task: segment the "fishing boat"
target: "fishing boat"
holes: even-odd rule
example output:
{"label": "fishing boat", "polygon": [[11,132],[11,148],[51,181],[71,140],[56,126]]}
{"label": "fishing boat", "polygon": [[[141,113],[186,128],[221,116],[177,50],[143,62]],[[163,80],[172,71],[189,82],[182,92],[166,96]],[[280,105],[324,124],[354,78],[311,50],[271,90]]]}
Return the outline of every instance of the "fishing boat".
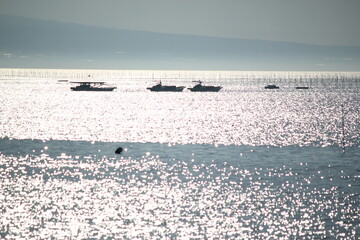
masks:
{"label": "fishing boat", "polygon": [[105,82],[96,82],[90,81],[92,82],[70,82],[74,84],[78,84],[78,86],[71,87],[71,90],[74,91],[112,91],[118,87],[109,86],[105,85]]}
{"label": "fishing boat", "polygon": [[163,91],[176,92],[180,92],[186,87],[182,86],[168,85],[162,85],[162,84],[161,80],[159,83],[151,87],[147,88],[148,90],[158,92]]}
{"label": "fishing boat", "polygon": [[278,89],[280,88],[276,85],[269,85],[265,86],[265,89]]}
{"label": "fishing boat", "polygon": [[195,92],[217,92],[221,90],[223,88],[220,86],[206,86],[202,84],[202,81],[193,81],[199,83],[197,84],[193,87],[192,88],[188,88],[190,91]]}
{"label": "fishing boat", "polygon": [[[297,82],[297,79],[295,79],[295,84],[296,84],[298,85],[294,88],[296,89],[309,89],[309,86],[305,86],[308,84],[304,84],[303,78],[301,77],[300,76],[299,83],[301,84],[297,84],[298,80]],[[310,83],[311,85],[311,82]]]}

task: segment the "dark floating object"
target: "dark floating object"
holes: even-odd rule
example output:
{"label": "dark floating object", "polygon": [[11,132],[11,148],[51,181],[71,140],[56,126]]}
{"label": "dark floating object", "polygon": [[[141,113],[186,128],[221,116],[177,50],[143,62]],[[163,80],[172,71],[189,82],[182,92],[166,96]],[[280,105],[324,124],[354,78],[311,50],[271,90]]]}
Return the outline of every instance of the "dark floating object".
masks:
{"label": "dark floating object", "polygon": [[120,147],[116,149],[115,154],[121,154],[121,153],[123,150],[124,149]]}
{"label": "dark floating object", "polygon": [[162,84],[161,80],[158,84],[151,87],[146,88],[151,91],[160,92],[164,91],[171,92],[180,92],[186,87],[182,86],[173,86],[175,85],[170,86],[162,85]]}
{"label": "dark floating object", "polygon": [[265,86],[265,89],[279,89],[279,87],[275,85],[269,85]]}
{"label": "dark floating object", "polygon": [[72,87],[71,88],[72,91],[112,91],[118,87],[106,86],[105,87],[105,82],[70,82],[72,83],[79,84],[78,86]]}
{"label": "dark floating object", "polygon": [[195,92],[217,92],[221,90],[223,88],[220,86],[204,86],[202,83],[202,81],[193,81],[199,83],[197,84],[193,87],[192,88],[188,88],[190,91]]}
{"label": "dark floating object", "polygon": [[309,87],[305,86],[297,86],[296,89],[309,89]]}

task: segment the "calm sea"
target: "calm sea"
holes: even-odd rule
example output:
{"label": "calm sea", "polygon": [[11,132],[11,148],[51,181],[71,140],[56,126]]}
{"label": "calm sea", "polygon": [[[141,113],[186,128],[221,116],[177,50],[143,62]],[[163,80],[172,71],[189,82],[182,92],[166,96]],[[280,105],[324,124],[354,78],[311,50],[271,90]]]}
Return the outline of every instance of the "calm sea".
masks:
{"label": "calm sea", "polygon": [[[360,73],[332,72],[233,72],[145,71],[58,70],[19,69],[0,69],[0,238],[9,239],[324,239],[360,239]],[[146,89],[160,81],[164,84],[192,87],[199,79],[207,85],[223,86],[220,92],[190,92],[187,88],[182,92],[151,92]],[[70,90],[71,81],[105,81],[118,88],[112,92],[74,92]],[[271,90],[263,88],[269,84],[277,84],[281,89]],[[123,152],[116,156],[115,150],[122,146]],[[299,86],[306,86],[310,89],[295,89]]]}

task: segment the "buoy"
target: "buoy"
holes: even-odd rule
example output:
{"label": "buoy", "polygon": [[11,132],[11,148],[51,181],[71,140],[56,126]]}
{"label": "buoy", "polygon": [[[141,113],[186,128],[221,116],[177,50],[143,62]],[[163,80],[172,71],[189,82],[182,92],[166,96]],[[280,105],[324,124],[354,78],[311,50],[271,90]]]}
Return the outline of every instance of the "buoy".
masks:
{"label": "buoy", "polygon": [[124,149],[120,147],[116,149],[115,154],[121,154],[121,153],[123,150]]}

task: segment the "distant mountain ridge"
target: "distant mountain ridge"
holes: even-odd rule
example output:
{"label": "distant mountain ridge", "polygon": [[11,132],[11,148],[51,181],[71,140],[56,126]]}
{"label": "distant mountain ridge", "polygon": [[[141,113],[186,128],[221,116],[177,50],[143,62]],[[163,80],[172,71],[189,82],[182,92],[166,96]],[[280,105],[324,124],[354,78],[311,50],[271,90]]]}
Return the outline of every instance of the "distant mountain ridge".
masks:
{"label": "distant mountain ridge", "polygon": [[360,71],[360,47],[324,46],[283,42],[277,42],[257,40],[233,39],[199,36],[170,34],[125,30],[120,30],[57,22],[10,16],[0,14],[0,67],[66,68],[93,68],[116,69],[166,69],[211,70],[331,70]]}

